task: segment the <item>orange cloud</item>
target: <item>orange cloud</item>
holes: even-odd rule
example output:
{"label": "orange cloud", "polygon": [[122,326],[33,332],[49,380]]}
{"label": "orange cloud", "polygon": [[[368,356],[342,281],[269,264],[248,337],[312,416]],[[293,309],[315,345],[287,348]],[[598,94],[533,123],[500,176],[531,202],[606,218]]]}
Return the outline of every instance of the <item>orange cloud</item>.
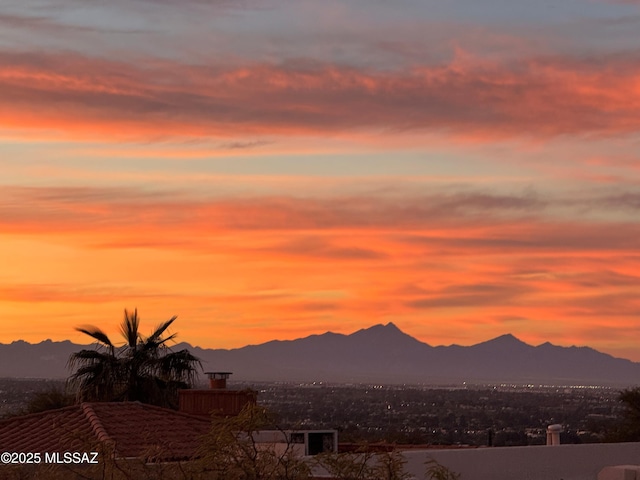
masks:
{"label": "orange cloud", "polygon": [[[368,195],[314,196],[258,196],[254,198],[212,197],[194,193],[133,190],[129,188],[52,187],[0,187],[0,224],[3,232],[23,233],[124,232],[129,245],[151,245],[155,241],[168,246],[191,242],[189,234],[176,238],[147,238],[141,241],[132,227],[143,225],[146,232],[176,227],[198,235],[259,230],[275,232],[316,231],[366,232],[384,229],[407,245],[455,249],[472,248],[477,251],[544,250],[566,247],[583,250],[609,245],[615,249],[634,247],[631,233],[636,231],[635,213],[640,206],[640,196],[633,190],[577,196],[545,195],[528,192],[520,194],[489,193],[481,190],[450,190],[432,188],[432,194],[381,195],[377,197]],[[322,256],[356,256],[374,258],[380,254],[366,249],[350,250],[320,242],[316,239],[296,237],[277,248],[294,255],[303,252],[315,252]],[[619,220],[620,230],[604,227],[597,214],[612,212],[629,221]],[[586,220],[579,222],[564,219],[580,213]],[[451,235],[452,229],[461,231],[459,235]],[[592,221],[585,211],[596,215]]]}
{"label": "orange cloud", "polygon": [[74,55],[48,54],[21,55],[0,52],[0,120],[6,129],[56,131],[71,137],[96,138],[110,140],[133,138],[219,137],[283,135],[357,135],[366,131],[388,132],[404,131],[448,133],[474,139],[516,137],[545,138],[562,135],[616,135],[637,133],[640,123],[640,70],[635,57],[580,60],[569,58],[546,58],[507,63],[488,62],[461,57],[445,65],[390,72],[371,71],[308,61],[250,65],[239,67],[181,65],[165,62],[116,62]]}

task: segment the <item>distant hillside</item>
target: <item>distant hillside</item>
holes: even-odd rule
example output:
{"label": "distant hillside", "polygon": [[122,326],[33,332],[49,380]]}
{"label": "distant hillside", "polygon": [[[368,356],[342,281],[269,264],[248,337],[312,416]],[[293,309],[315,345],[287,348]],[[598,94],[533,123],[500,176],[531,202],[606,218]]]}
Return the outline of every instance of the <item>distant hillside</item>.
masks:
{"label": "distant hillside", "polygon": [[[394,324],[378,325],[346,335],[329,332],[290,341],[275,341],[228,350],[218,349],[203,349],[184,343],[177,344],[174,349],[187,348],[202,360],[205,371],[233,371],[233,380],[266,381],[316,381],[350,383],[368,382],[391,383],[424,383],[428,384],[502,382],[563,384],[640,385],[640,364],[608,355],[587,347],[561,347],[546,343],[533,347],[508,334],[473,346],[430,346],[402,332]],[[88,346],[47,340],[38,344],[31,344],[21,341],[0,345],[0,377],[27,377],[58,378],[67,377],[66,361],[71,353]]]}
{"label": "distant hillside", "polygon": [[84,348],[91,348],[90,346],[74,344],[70,341],[54,342],[49,339],[37,344],[32,344],[20,340],[7,344],[0,344],[0,377],[32,378],[65,378],[68,374],[66,367],[69,356],[74,352]]}

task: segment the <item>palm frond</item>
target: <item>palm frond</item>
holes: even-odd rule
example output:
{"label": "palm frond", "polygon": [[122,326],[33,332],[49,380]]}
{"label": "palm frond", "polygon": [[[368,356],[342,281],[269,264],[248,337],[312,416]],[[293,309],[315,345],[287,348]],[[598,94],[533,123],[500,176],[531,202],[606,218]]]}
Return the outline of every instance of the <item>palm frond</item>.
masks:
{"label": "palm frond", "polygon": [[83,365],[95,363],[102,363],[106,364],[110,363],[115,359],[112,355],[108,354],[95,350],[86,349],[78,352],[73,353],[69,358],[67,364],[68,368],[72,369],[79,365]]}
{"label": "palm frond", "polygon": [[124,313],[124,317],[123,321],[120,326],[120,330],[125,339],[128,346],[135,349],[137,347],[138,341],[140,336],[138,332],[139,326],[139,319],[136,308],[133,313],[130,314],[125,308]]}
{"label": "palm frond", "polygon": [[177,316],[173,316],[168,320],[160,324],[155,330],[146,340],[149,341],[164,343],[164,341],[160,341],[162,335],[165,331],[177,318]]}
{"label": "palm frond", "polygon": [[163,338],[161,343],[164,344],[168,343],[168,342],[173,340],[177,337],[177,333],[173,333],[167,337]]}
{"label": "palm frond", "polygon": [[77,327],[76,328],[77,331],[84,333],[101,343],[114,349],[114,346],[107,335],[99,328],[91,325],[85,325],[87,326]]}
{"label": "palm frond", "polygon": [[176,352],[168,353],[159,359],[159,368],[161,377],[190,384],[194,382],[197,375],[198,367],[202,370],[202,365],[199,359],[191,354],[187,349]]}

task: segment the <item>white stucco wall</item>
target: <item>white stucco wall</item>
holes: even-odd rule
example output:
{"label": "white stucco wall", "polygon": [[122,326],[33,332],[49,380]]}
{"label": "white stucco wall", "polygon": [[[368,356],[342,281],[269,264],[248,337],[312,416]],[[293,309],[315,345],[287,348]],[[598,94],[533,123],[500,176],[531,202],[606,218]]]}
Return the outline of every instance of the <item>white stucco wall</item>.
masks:
{"label": "white stucco wall", "polygon": [[598,473],[606,466],[631,464],[640,465],[640,443],[619,443],[615,444],[594,444],[547,446],[503,447],[451,450],[424,450],[403,452],[407,461],[406,470],[417,479],[424,479],[425,462],[431,458],[455,472],[461,474],[460,480],[597,480]]}

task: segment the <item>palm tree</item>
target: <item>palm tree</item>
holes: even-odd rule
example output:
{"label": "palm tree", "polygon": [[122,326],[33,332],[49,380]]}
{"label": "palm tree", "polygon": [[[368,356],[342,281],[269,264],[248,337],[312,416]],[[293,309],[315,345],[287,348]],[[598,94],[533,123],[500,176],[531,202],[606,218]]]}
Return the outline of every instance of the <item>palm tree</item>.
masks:
{"label": "palm tree", "polygon": [[125,340],[124,345],[117,347],[100,328],[93,326],[84,326],[75,329],[88,335],[97,341],[98,349],[86,349],[72,354],[68,362],[69,368],[75,370],[69,380],[71,386],[76,390],[79,401],[140,401],[166,407],[177,408],[177,390],[185,388],[190,388],[197,375],[197,367],[201,366],[200,361],[187,350],[172,352],[166,344],[175,338],[176,334],[164,336],[165,332],[177,317],[175,316],[160,324],[150,336],[144,338],[139,332],[139,319],[136,308],[132,314],[125,309],[124,316],[120,329]]}

